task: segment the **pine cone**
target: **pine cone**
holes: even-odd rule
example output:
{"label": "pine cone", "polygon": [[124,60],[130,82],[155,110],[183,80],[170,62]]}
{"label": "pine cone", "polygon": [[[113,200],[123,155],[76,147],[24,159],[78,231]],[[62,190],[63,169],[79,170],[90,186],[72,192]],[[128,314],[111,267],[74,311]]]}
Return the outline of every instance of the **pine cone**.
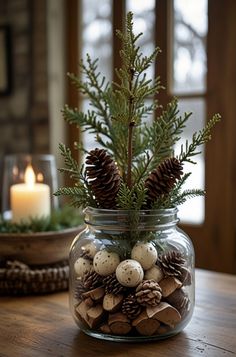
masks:
{"label": "pine cone", "polygon": [[182,281],[182,276],[183,272],[182,270],[183,266],[186,262],[183,256],[180,252],[173,250],[171,250],[164,254],[158,256],[158,258],[159,264],[165,276],[172,276],[176,277]]}
{"label": "pine cone", "polygon": [[157,200],[160,196],[168,194],[174,186],[176,182],[180,178],[183,173],[183,168],[181,164],[177,158],[172,157],[163,161],[156,169],[152,171],[148,177],[145,182],[145,186],[147,189],[147,205],[150,209],[152,203]]}
{"label": "pine cone", "polygon": [[120,180],[121,180],[118,168],[112,158],[108,155],[104,149],[100,149],[96,148],[96,149],[90,151],[89,155],[87,156],[86,161],[87,166],[86,171],[88,178],[89,184],[93,192],[98,203],[101,208],[109,209],[113,209],[116,205],[115,200],[117,194],[120,186]]}
{"label": "pine cone", "polygon": [[127,290],[126,289],[123,285],[122,286],[116,278],[116,274],[114,273],[107,276],[103,279],[103,283],[105,286],[105,293],[108,294],[113,293],[111,294],[117,295]]}
{"label": "pine cone", "polygon": [[84,288],[88,291],[96,288],[97,287],[102,285],[102,277],[94,271],[89,271],[85,273],[83,277],[83,282]]}
{"label": "pine cone", "polygon": [[139,304],[143,306],[155,306],[159,304],[161,300],[162,296],[162,292],[161,288],[158,283],[155,280],[151,279],[149,280],[145,280],[143,281],[137,286],[135,295]]}
{"label": "pine cone", "polygon": [[126,315],[130,320],[134,319],[140,314],[142,309],[140,304],[137,301],[136,295],[131,293],[124,299],[121,310],[122,310],[122,313]]}
{"label": "pine cone", "polygon": [[83,293],[87,291],[86,290],[83,283],[81,279],[78,279],[77,284],[75,288],[75,293],[74,293],[76,301],[77,300],[81,300],[83,299],[82,296]]}
{"label": "pine cone", "polygon": [[75,298],[79,300],[83,299],[82,294],[87,291],[94,289],[97,287],[102,286],[102,280],[100,275],[99,275],[94,271],[87,271],[82,278],[77,279],[77,285],[75,289]]}

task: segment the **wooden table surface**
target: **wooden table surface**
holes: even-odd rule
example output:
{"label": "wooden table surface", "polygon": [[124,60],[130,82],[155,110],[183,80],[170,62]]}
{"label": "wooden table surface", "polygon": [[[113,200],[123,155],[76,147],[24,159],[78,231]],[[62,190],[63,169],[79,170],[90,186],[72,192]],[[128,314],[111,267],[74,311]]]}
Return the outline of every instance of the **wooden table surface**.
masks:
{"label": "wooden table surface", "polygon": [[199,270],[196,273],[196,308],[191,321],[184,331],[173,337],[166,340],[146,343],[116,343],[98,340],[82,333],[75,324],[68,309],[68,293],[62,293],[32,297],[0,297],[0,357],[45,357],[49,356],[58,357],[91,357],[95,356],[134,357],[179,357],[188,357],[206,356],[211,357],[232,356],[236,355],[236,276]]}

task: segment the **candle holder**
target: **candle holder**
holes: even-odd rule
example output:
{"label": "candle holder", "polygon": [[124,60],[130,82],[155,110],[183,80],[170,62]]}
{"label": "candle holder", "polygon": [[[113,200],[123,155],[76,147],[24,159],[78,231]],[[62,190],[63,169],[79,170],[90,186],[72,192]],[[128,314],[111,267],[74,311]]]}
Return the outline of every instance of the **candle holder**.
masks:
{"label": "candle holder", "polygon": [[20,295],[49,293],[67,289],[69,273],[68,258],[70,246],[74,238],[83,228],[78,210],[68,211],[65,207],[59,208],[58,198],[53,195],[58,187],[55,159],[52,155],[36,155],[20,154],[6,156],[4,162],[2,197],[0,224],[0,295]]}
{"label": "candle holder", "polygon": [[[4,219],[12,219],[11,194],[11,189],[13,186],[25,183],[25,175],[27,168],[31,168],[33,173],[36,186],[43,185],[48,189],[48,196],[50,209],[46,209],[46,214],[51,210],[57,209],[59,205],[58,198],[53,195],[58,186],[56,163],[53,155],[21,154],[17,154],[15,155],[7,155],[4,160],[3,169],[2,205],[1,211]],[[16,192],[18,201],[18,206],[21,205],[22,213],[27,207],[30,212],[34,213],[33,207],[31,207],[33,198],[30,190],[29,194],[25,193],[25,200],[22,196],[22,192]],[[38,199],[40,199],[41,192],[39,190],[38,195]],[[21,191],[25,191],[21,189]]]}

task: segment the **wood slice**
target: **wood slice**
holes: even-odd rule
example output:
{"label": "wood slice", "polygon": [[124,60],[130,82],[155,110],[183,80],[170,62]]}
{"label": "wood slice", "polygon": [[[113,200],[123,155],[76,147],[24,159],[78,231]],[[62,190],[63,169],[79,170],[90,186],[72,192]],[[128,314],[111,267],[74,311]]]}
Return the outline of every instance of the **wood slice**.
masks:
{"label": "wood slice", "polygon": [[165,297],[166,297],[173,293],[174,291],[182,286],[182,284],[177,278],[173,277],[167,277],[163,279],[159,282],[159,284],[162,290],[162,296]]}
{"label": "wood slice", "polygon": [[181,316],[177,309],[165,302],[161,302],[160,304],[154,307],[147,307],[146,310],[147,314],[150,318],[157,319],[158,321],[162,322],[167,325],[173,327],[178,323],[181,321]]}
{"label": "wood slice", "polygon": [[146,336],[150,336],[156,333],[157,329],[160,327],[160,323],[159,321],[155,319],[149,318],[146,311],[144,311],[134,320],[133,320],[132,324],[136,329],[139,333],[141,335]]}
{"label": "wood slice", "polygon": [[123,295],[121,294],[117,295],[111,294],[106,294],[103,299],[103,306],[104,310],[108,311],[109,312],[114,312],[118,311],[122,304],[123,299]]}
{"label": "wood slice", "polygon": [[94,306],[87,310],[87,321],[89,325],[92,328],[94,328],[99,325],[102,321],[102,319],[104,315],[104,311],[102,305],[99,304],[99,305]]}
{"label": "wood slice", "polygon": [[93,289],[89,291],[83,293],[82,296],[84,299],[91,298],[93,301],[98,302],[102,301],[103,298],[105,294],[105,291],[103,287],[100,287]]}
{"label": "wood slice", "polygon": [[109,314],[108,323],[109,326],[113,334],[121,335],[125,335],[129,333],[132,328],[132,324],[131,326],[130,321],[127,317],[127,316],[119,312],[114,314]]}

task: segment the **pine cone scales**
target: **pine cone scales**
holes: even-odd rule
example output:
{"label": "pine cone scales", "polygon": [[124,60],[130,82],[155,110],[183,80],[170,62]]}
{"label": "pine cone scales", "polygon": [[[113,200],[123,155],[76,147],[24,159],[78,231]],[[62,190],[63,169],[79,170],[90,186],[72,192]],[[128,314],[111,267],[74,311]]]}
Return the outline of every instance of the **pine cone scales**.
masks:
{"label": "pine cone scales", "polygon": [[178,278],[181,278],[182,274],[182,268],[185,263],[185,260],[183,256],[179,251],[174,251],[174,250],[166,253],[158,257],[159,264],[164,274],[165,275],[170,276],[174,276]]}
{"label": "pine cone scales", "polygon": [[137,301],[135,294],[129,294],[124,300],[122,306],[122,313],[126,315],[130,320],[134,319],[140,314],[142,309],[140,305]]}
{"label": "pine cone scales", "polygon": [[94,271],[89,271],[84,274],[83,281],[84,288],[87,290],[91,290],[97,287],[102,285],[102,281],[101,276]]}
{"label": "pine cone scales", "polygon": [[107,209],[111,209],[115,207],[115,199],[119,189],[121,180],[118,168],[112,158],[108,155],[104,149],[100,149],[96,148],[96,149],[90,151],[90,152],[86,159],[86,165],[87,163],[86,171],[89,183],[91,187],[97,201],[101,207]]}
{"label": "pine cone scales", "polygon": [[151,280],[145,280],[143,281],[137,286],[135,295],[138,303],[143,306],[155,306],[159,304],[161,300],[162,296],[162,292],[161,288],[158,283],[154,280],[150,279]]}
{"label": "pine cone scales", "polygon": [[119,282],[116,278],[116,274],[114,273],[112,274],[107,276],[103,279],[103,283],[105,286],[105,293],[108,294],[113,293],[111,294],[117,295],[126,290],[126,288],[122,285]]}
{"label": "pine cone scales", "polygon": [[148,205],[150,206],[156,199],[162,195],[168,194],[174,186],[176,182],[180,178],[183,173],[183,169],[182,165],[179,160],[173,157],[165,160],[154,170],[151,173],[148,177],[145,182],[145,186],[147,189]]}

